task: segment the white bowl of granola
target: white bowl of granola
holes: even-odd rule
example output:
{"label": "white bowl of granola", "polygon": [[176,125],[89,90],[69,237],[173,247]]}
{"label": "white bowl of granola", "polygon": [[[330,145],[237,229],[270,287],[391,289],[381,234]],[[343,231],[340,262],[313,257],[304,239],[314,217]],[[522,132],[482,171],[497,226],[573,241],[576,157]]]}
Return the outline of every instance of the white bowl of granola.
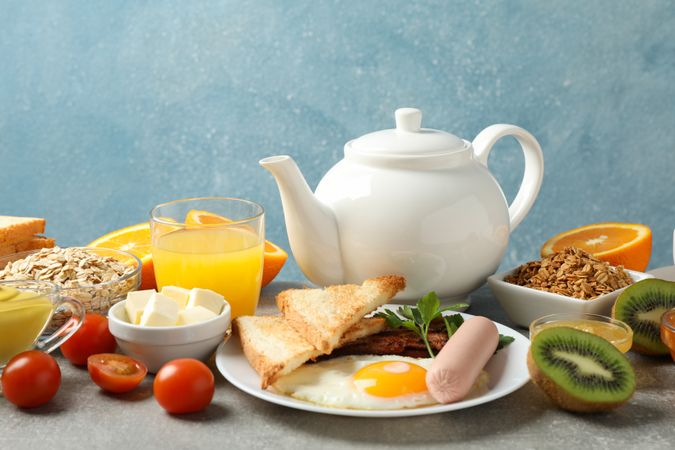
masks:
{"label": "white bowl of granola", "polygon": [[547,257],[540,261],[529,262],[513,269],[490,276],[487,281],[494,295],[511,320],[521,327],[528,327],[532,321],[544,316],[556,313],[588,313],[609,316],[613,305],[619,294],[629,285],[647,278],[653,278],[653,275],[612,266],[596,259],[587,253],[577,249],[565,249],[564,251]]}

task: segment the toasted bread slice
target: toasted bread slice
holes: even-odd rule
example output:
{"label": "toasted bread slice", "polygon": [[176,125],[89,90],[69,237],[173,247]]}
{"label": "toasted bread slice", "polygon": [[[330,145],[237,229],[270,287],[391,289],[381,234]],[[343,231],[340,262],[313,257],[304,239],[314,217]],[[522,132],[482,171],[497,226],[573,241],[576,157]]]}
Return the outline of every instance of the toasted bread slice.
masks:
{"label": "toasted bread slice", "polygon": [[17,253],[18,252],[41,249],[44,248],[53,248],[55,245],[55,239],[44,236],[34,236],[30,239],[25,241],[19,242],[15,244]]}
{"label": "toasted bread slice", "polygon": [[[238,332],[243,350],[246,357],[251,365],[261,377],[261,385],[264,390],[280,377],[291,372],[309,360],[319,356],[323,353],[303,339],[281,316],[242,316],[234,320],[235,327]],[[384,319],[376,318],[362,319],[341,338],[341,344],[346,344],[363,337],[381,332],[386,326]]]}
{"label": "toasted bread slice", "polygon": [[347,330],[341,337],[336,348],[338,348],[364,337],[370,336],[382,332],[387,327],[385,319],[377,317],[373,317],[371,318],[363,318],[358,322]]}
{"label": "toasted bread slice", "polygon": [[297,333],[281,316],[241,316],[234,320],[235,327],[239,334],[243,352],[251,365],[261,377],[261,385],[264,390],[279,377],[291,372],[314,356],[317,350]]}
{"label": "toasted bread slice", "polygon": [[45,248],[53,248],[55,245],[55,239],[42,236],[33,236],[31,239],[11,244],[0,244],[0,256],[3,256],[24,251],[35,250]]}
{"label": "toasted bread slice", "polygon": [[23,241],[29,240],[35,235],[44,233],[46,221],[42,218],[21,217],[7,216],[0,216],[0,246],[3,246]]}
{"label": "toasted bread slice", "polygon": [[324,354],[328,354],[337,347],[340,340],[347,330],[358,322],[368,313],[385,304],[401,290],[405,288],[405,281],[403,277],[390,275],[366,280],[361,286],[355,285],[342,285],[330,286],[324,289],[292,289],[281,292],[276,298],[277,304],[284,317],[289,323],[301,336]]}

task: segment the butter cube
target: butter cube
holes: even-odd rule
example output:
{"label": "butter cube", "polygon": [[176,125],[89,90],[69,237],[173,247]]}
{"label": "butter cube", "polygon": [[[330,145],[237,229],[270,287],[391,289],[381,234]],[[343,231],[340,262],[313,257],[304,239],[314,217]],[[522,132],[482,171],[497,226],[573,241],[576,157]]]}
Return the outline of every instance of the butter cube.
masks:
{"label": "butter cube", "polygon": [[175,326],[178,320],[179,308],[177,303],[172,299],[159,293],[154,293],[150,298],[141,317],[139,325],[144,326],[156,327],[167,326]]}
{"label": "butter cube", "polygon": [[151,296],[157,292],[153,288],[148,290],[132,291],[127,294],[125,305],[125,309],[130,323],[138,325],[144,310]]}
{"label": "butter cube", "polygon": [[196,306],[194,307],[189,307],[179,312],[178,325],[187,325],[204,322],[213,318],[217,317],[217,314],[210,310],[202,306]]}
{"label": "butter cube", "polygon": [[176,286],[164,286],[161,290],[161,294],[170,298],[177,302],[180,309],[185,309],[189,298],[190,290]]}
{"label": "butter cube", "polygon": [[218,315],[222,310],[224,303],[224,297],[221,295],[209,289],[193,288],[190,292],[187,308],[193,308],[191,307],[201,306],[212,311],[214,314]]}

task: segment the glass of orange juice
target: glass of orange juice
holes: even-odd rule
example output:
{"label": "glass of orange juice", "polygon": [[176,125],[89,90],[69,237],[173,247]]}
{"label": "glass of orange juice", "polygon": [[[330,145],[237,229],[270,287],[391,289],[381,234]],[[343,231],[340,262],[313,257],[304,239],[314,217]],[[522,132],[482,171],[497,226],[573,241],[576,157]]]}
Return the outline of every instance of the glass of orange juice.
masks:
{"label": "glass of orange juice", "polygon": [[[0,281],[0,371],[12,357],[21,352],[35,348],[50,353],[69,338],[80,326],[85,315],[85,307],[79,302],[71,298],[61,296],[59,288],[52,283],[45,281],[16,280],[12,281]],[[70,313],[70,319],[62,326],[50,334],[43,334],[55,312],[66,312]]]}
{"label": "glass of orange juice", "polygon": [[254,202],[240,199],[220,197],[205,197],[179,200],[159,205],[152,209],[150,218],[153,262],[158,289],[171,285],[188,289],[197,288],[210,289],[223,295],[231,306],[233,317],[255,314],[260,292],[263,267],[264,249],[264,209]]}

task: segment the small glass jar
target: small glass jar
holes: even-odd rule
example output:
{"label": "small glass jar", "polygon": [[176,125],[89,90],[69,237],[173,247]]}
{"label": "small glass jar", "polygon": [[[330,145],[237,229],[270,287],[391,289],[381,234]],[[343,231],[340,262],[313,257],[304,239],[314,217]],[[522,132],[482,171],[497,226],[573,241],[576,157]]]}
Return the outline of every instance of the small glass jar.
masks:
{"label": "small glass jar", "polygon": [[670,310],[663,314],[661,321],[660,333],[662,342],[669,348],[673,361],[675,361],[675,308]]}
{"label": "small glass jar", "polygon": [[533,340],[537,333],[545,329],[553,327],[567,327],[576,329],[596,335],[603,338],[611,343],[624,354],[632,347],[633,333],[631,328],[624,322],[602,315],[586,313],[561,313],[548,315],[535,320],[530,325],[530,340]]}

